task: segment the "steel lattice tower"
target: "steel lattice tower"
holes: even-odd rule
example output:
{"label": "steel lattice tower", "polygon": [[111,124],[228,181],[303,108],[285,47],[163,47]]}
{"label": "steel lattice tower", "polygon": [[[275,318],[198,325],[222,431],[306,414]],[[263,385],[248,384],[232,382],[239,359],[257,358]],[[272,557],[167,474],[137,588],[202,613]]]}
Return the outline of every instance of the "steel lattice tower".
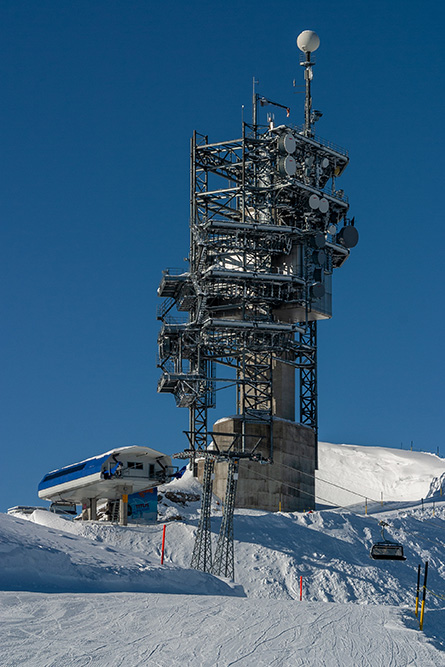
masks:
{"label": "steel lattice tower", "polygon": [[211,522],[212,479],[214,467],[214,457],[210,456],[206,456],[205,460],[204,471],[201,510],[191,563],[192,568],[206,572],[210,572],[212,568]]}
{"label": "steel lattice tower", "polygon": [[212,573],[219,576],[224,576],[234,581],[234,536],[233,523],[239,462],[238,459],[230,458],[228,462],[228,468],[226,492],[224,503],[224,511],[219,535],[212,569]]}
{"label": "steel lattice tower", "polygon": [[[293,423],[295,418],[281,412],[286,389],[283,378],[298,371],[300,379],[299,395],[300,423],[313,429],[314,470],[317,466],[317,321],[332,317],[332,272],[342,266],[359,239],[353,220],[348,217],[349,202],[337,181],[349,163],[348,152],[314,134],[314,124],[322,114],[312,108],[313,53],[320,43],[316,34],[305,30],[298,38],[305,78],[305,123],[299,126],[286,122],[276,126],[271,115],[266,125],[257,122],[260,107],[284,107],[254,92],[252,123],[242,122],[241,137],[220,142],[210,142],[208,136],[194,132],[191,143],[190,249],[187,268],[164,271],[158,294],[165,299],[157,314],[162,323],[158,339],[160,376],[158,392],[174,394],[177,406],[190,409],[188,457],[193,461],[205,455],[203,505],[193,557],[193,566],[209,571],[211,560],[210,530],[211,458],[207,455],[211,431],[208,425],[208,410],[216,406],[216,391],[228,384],[236,385],[238,444],[231,454],[249,456],[253,433],[262,432],[263,444],[262,456],[275,461],[274,421],[277,416]],[[221,446],[217,460],[224,460],[225,452]]]}

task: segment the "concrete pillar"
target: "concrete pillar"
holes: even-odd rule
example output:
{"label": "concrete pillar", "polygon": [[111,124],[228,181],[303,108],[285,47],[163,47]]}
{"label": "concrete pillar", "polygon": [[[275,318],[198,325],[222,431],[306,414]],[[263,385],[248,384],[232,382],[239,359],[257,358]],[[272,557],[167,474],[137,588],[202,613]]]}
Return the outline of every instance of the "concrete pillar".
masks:
{"label": "concrete pillar", "polygon": [[289,364],[274,360],[272,363],[272,411],[273,415],[286,420],[295,421],[295,368]]}
{"label": "concrete pillar", "polygon": [[89,501],[89,510],[88,515],[89,513],[89,519],[94,521],[97,520],[97,499],[95,498],[90,498]]}
{"label": "concrete pillar", "polygon": [[[308,427],[275,417],[273,421],[274,437],[274,463],[265,465],[245,460],[240,461],[236,501],[236,507],[259,509],[278,512],[281,504],[281,511],[300,511],[314,508],[315,500],[315,433]],[[268,457],[269,425],[248,423],[247,428],[247,448],[262,438],[262,442],[258,447],[257,452]],[[215,475],[213,491],[218,498],[223,499],[225,495],[227,472],[227,463],[215,463]],[[241,429],[241,419],[236,417],[219,420],[213,429],[221,433],[239,433]],[[224,436],[220,435],[217,443],[222,447],[228,447],[234,439],[232,435]],[[202,478],[202,470],[198,476]]]}
{"label": "concrete pillar", "polygon": [[123,526],[127,526],[128,520],[128,494],[124,493],[121,498],[120,500],[119,513],[119,524]]}

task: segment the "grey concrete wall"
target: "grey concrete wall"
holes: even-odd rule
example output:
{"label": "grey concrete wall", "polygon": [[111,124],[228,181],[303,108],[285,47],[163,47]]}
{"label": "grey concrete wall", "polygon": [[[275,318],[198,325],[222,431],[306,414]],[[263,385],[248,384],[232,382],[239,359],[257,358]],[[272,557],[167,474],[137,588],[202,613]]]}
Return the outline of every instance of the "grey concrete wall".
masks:
{"label": "grey concrete wall", "polygon": [[[281,511],[301,511],[314,508],[315,484],[315,436],[313,430],[305,426],[278,418],[273,419],[273,463],[263,465],[252,461],[240,460],[238,485],[236,499],[236,507],[278,511],[281,499]],[[246,448],[251,449],[261,436],[263,440],[256,450],[267,458],[269,454],[269,424],[246,424],[247,436]],[[227,463],[215,463],[215,476],[213,488],[214,494],[223,501],[226,487]],[[229,434],[241,432],[241,420],[237,418],[229,418],[216,422],[213,431]],[[216,441],[221,448],[228,448],[233,440],[233,436],[216,436]],[[203,460],[198,463],[198,476],[202,481]]]}
{"label": "grey concrete wall", "polygon": [[291,421],[295,421],[295,369],[291,365],[275,360],[272,363],[272,413],[276,416]]}

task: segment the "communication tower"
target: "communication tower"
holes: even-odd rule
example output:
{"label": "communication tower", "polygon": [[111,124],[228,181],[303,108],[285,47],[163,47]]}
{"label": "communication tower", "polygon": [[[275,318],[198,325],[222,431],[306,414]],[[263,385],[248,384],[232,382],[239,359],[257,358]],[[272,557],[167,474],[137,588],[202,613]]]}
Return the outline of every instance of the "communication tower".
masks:
{"label": "communication tower", "polygon": [[[314,501],[314,472],[317,467],[317,321],[332,317],[332,277],[334,270],[342,266],[359,239],[353,220],[348,217],[349,201],[337,184],[349,161],[347,151],[315,135],[314,124],[322,115],[312,107],[313,52],[319,47],[319,37],[311,30],[301,32],[296,42],[301,51],[305,82],[305,112],[303,125],[258,123],[259,110],[265,106],[286,107],[256,93],[254,80],[252,123],[242,122],[241,137],[220,142],[210,141],[208,136],[194,132],[191,143],[191,193],[189,266],[183,270],[164,270],[158,293],[164,300],[157,314],[162,323],[158,341],[161,375],[157,391],[174,395],[178,407],[188,408],[190,416],[186,454],[194,463],[199,459],[206,462],[205,480],[214,477],[221,498],[226,494],[226,471],[236,470],[231,458],[240,459],[237,505],[277,510],[283,498],[286,510],[310,508]],[[216,405],[216,390],[229,384],[236,387],[236,417],[226,418],[209,429],[208,411]],[[295,370],[299,375],[299,422],[295,423]],[[204,527],[201,537],[207,550],[208,529]],[[259,466],[252,458],[278,465]]]}

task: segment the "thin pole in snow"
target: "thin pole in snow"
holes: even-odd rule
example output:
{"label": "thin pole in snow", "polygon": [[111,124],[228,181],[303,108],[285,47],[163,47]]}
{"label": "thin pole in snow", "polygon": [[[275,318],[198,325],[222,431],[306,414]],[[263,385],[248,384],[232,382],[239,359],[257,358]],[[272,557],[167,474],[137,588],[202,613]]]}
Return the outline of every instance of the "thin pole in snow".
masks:
{"label": "thin pole in snow", "polygon": [[163,529],[162,543],[161,554],[161,566],[164,562],[164,554],[165,542],[166,524],[164,524]]}
{"label": "thin pole in snow", "polygon": [[418,608],[419,598],[420,582],[421,566],[420,563],[418,566],[417,581],[416,598],[415,613],[416,619],[418,616]]}
{"label": "thin pole in snow", "polygon": [[425,566],[424,578],[423,591],[423,596],[421,605],[420,620],[419,626],[420,630],[423,630],[424,611],[426,592],[426,588],[428,569],[428,561],[426,561]]}

